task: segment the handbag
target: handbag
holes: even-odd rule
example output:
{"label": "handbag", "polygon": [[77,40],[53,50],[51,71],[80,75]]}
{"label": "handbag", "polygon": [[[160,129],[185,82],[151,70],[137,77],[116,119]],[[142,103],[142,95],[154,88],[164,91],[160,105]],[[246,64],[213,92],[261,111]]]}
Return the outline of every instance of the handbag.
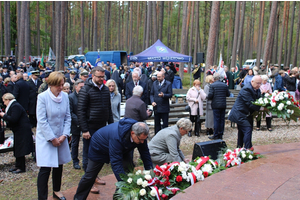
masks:
{"label": "handbag", "polygon": [[191,109],[189,105],[188,105],[186,106],[185,107],[185,111],[190,112],[191,112]]}

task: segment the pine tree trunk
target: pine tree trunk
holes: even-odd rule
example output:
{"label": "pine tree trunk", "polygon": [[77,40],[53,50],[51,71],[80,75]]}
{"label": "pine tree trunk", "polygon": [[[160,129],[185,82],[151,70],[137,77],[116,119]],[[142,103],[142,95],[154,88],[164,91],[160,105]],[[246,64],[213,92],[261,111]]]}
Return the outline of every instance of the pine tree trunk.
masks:
{"label": "pine tree trunk", "polygon": [[30,28],[30,10],[29,12],[30,6],[30,2],[28,2],[27,5],[26,13],[26,17],[25,34],[25,62],[29,62],[29,57],[31,54],[31,45]]}
{"label": "pine tree trunk", "polygon": [[80,15],[81,19],[81,46],[82,54],[84,54],[85,45],[84,40],[84,28],[85,30],[84,25],[84,5],[83,1],[80,1],[80,5],[81,17]]}
{"label": "pine tree trunk", "polygon": [[[190,32],[189,47],[189,56],[192,56],[192,51],[193,35],[193,29],[195,13],[194,12],[195,3],[193,0],[191,10],[191,25]],[[188,65],[188,73],[192,72],[191,71],[191,62],[189,62]]]}
{"label": "pine tree trunk", "polygon": [[147,24],[146,39],[146,44],[145,49],[149,47],[150,33],[151,16],[151,10],[152,2],[150,1],[148,1],[147,14]]}
{"label": "pine tree trunk", "polygon": [[37,18],[37,29],[36,27],[37,33],[37,55],[39,56],[41,55],[40,50],[40,22],[39,7],[39,1],[35,2],[37,3],[37,14],[36,12]]}
{"label": "pine tree trunk", "polygon": [[286,13],[287,17],[286,15],[285,30],[285,36],[284,41],[285,41],[284,56],[284,66],[288,66],[286,60],[287,62],[287,52],[288,36],[288,28],[289,16],[290,2],[287,2],[287,11]]}
{"label": "pine tree trunk", "polygon": [[215,1],[212,3],[211,16],[210,25],[208,42],[207,47],[206,59],[205,64],[206,72],[209,68],[209,67],[213,65],[214,59],[213,61],[215,47],[216,43],[216,38],[218,25],[219,21],[220,13],[220,3],[219,1]]}
{"label": "pine tree trunk", "polygon": [[60,63],[59,70],[65,70],[64,68],[64,64],[65,48],[65,29],[66,31],[65,20],[66,6],[67,2],[66,1],[62,1],[61,4],[61,11],[60,18],[61,16],[60,31],[60,56]]}
{"label": "pine tree trunk", "polygon": [[[19,60],[18,56],[19,46],[18,46],[20,42],[20,22],[21,18],[20,20],[21,14],[21,1],[17,1],[17,6],[16,4],[17,10],[17,14],[16,12],[17,18],[17,40],[15,52],[16,59],[17,61]],[[0,55],[3,55],[2,46],[3,45],[2,42],[2,9],[0,9],[0,25],[1,23],[0,30],[0,41],[1,39],[0,44],[1,42],[0,46],[1,52],[0,52],[1,54]],[[2,2],[0,2],[0,8],[2,8]]]}
{"label": "pine tree trunk", "polygon": [[196,14],[195,18],[196,20],[195,24],[196,22],[195,35],[194,50],[193,63],[195,64],[199,64],[197,63],[196,63],[196,59],[198,44],[199,39],[198,35],[199,29],[199,1],[196,1],[196,5],[195,6],[196,10]]}
{"label": "pine tree trunk", "polygon": [[130,24],[129,39],[129,47],[128,52],[132,52],[132,38],[133,30],[132,32],[133,26],[133,1],[130,1],[130,18],[129,22],[130,20]]}
{"label": "pine tree trunk", "polygon": [[287,2],[284,2],[284,7],[283,16],[282,23],[281,36],[279,49],[278,62],[279,68],[281,67],[282,53],[283,47],[284,31],[285,24],[286,12]]}
{"label": "pine tree trunk", "polygon": [[156,9],[156,1],[153,1],[152,4],[152,14],[153,12],[152,17],[153,17],[152,20],[153,24],[152,35],[153,40],[152,43],[155,43],[157,40],[157,32],[158,34],[157,27],[157,16],[156,12],[157,14]]}
{"label": "pine tree trunk", "polygon": [[178,48],[179,40],[179,34],[180,28],[179,23],[180,25],[180,19],[181,5],[181,3],[183,2],[179,1],[178,9],[177,24],[177,29],[176,29],[177,31],[176,36],[175,51],[178,52],[179,46]]}
{"label": "pine tree trunk", "polygon": [[170,46],[170,33],[171,35],[170,30],[170,25],[171,11],[172,2],[170,1],[168,1],[168,16],[167,31],[167,43],[166,43],[169,48]]}
{"label": "pine tree trunk", "polygon": [[[288,47],[287,62],[286,62],[288,66],[290,66],[291,58],[292,42],[293,32],[294,22],[295,12],[295,8],[296,2],[294,1],[293,0],[292,9],[291,24],[290,29],[289,40]],[[293,67],[295,67],[294,65]]]}
{"label": "pine tree trunk", "polygon": [[272,3],[272,7],[269,22],[269,24],[267,37],[264,50],[264,51],[263,63],[266,67],[269,60],[270,60],[271,54],[272,35],[274,28],[276,18],[277,10],[277,1],[273,1]]}
{"label": "pine tree trunk", "polygon": [[[185,53],[186,43],[186,39],[187,37],[186,32],[187,34],[186,28],[187,24],[185,23],[187,20],[188,4],[188,2],[186,1],[183,2],[182,17],[182,23],[181,34],[180,53],[183,54]],[[180,63],[179,70],[179,75],[182,80],[183,78],[184,68],[183,63]]]}
{"label": "pine tree trunk", "polygon": [[233,16],[232,16],[234,12],[232,10],[232,6],[230,3],[230,16],[228,30],[228,35],[227,50],[227,57],[226,62],[228,66],[231,62],[230,55],[231,45],[233,41],[231,41],[232,37],[232,32],[231,32],[233,25]]}
{"label": "pine tree trunk", "polygon": [[10,28],[9,24],[10,18],[9,7],[9,3],[11,2],[5,1],[4,4],[4,40],[5,50],[5,54],[6,56],[10,55],[10,39],[9,34],[10,36],[9,30]]}
{"label": "pine tree trunk", "polygon": [[159,33],[158,40],[159,38],[162,42],[163,38],[163,33],[162,35],[163,29],[164,13],[164,1],[159,2],[160,4],[159,19]]}
{"label": "pine tree trunk", "polygon": [[56,5],[55,7],[56,2],[54,0],[52,3],[52,14],[51,18],[52,16],[51,31],[51,41],[50,43],[53,51],[56,56],[56,37],[55,22],[55,9]]}
{"label": "pine tree trunk", "polygon": [[240,2],[236,2],[236,8],[235,21],[234,36],[232,50],[231,67],[231,68],[235,68],[236,64],[237,50],[238,37],[239,31],[238,27],[239,27],[240,10]]}
{"label": "pine tree trunk", "polygon": [[142,49],[146,49],[146,35],[148,34],[147,27],[148,29],[148,24],[146,23],[148,23],[147,19],[148,21],[147,15],[148,17],[148,8],[147,10],[148,6],[147,3],[149,2],[145,2],[144,15],[144,24],[143,39],[143,45]]}
{"label": "pine tree trunk", "polygon": [[61,28],[60,24],[61,20],[61,2],[57,1],[55,4],[55,22],[56,38],[56,64],[55,68],[57,72],[58,71],[61,69],[61,54],[60,49],[61,51],[60,45],[61,41],[60,40]]}
{"label": "pine tree trunk", "polygon": [[260,2],[261,11],[260,14],[261,12],[259,33],[258,42],[257,54],[257,58],[256,61],[257,59],[256,66],[259,67],[260,67],[261,52],[262,47],[263,33],[264,18],[265,8],[265,2]]}
{"label": "pine tree trunk", "polygon": [[242,62],[242,57],[243,37],[244,24],[245,14],[246,2],[242,1],[244,2],[241,2],[241,17],[240,21],[241,20],[239,24],[239,32],[237,48],[237,53],[239,56],[241,64]]}
{"label": "pine tree trunk", "polygon": [[97,40],[98,36],[97,35],[97,1],[94,1],[93,4],[93,51],[97,51]]}
{"label": "pine tree trunk", "polygon": [[275,34],[273,44],[272,59],[271,59],[272,61],[271,62],[275,64],[276,63],[277,63],[278,47],[278,42],[279,38],[278,40],[279,30],[279,20],[280,6],[280,2],[278,2],[277,8],[278,6],[276,18],[275,28],[275,32],[274,30]]}
{"label": "pine tree trunk", "polygon": [[19,41],[20,41],[18,45],[19,45],[18,56],[18,63],[24,61],[24,57],[25,43],[25,24],[27,4],[26,0],[21,2],[21,6],[20,27],[20,37]]}
{"label": "pine tree trunk", "polygon": [[119,27],[118,30],[118,49],[121,50],[121,32],[122,28],[121,23],[121,3],[119,0],[119,7],[118,12],[119,10],[118,26]]}
{"label": "pine tree trunk", "polygon": [[[296,39],[294,49],[293,63],[293,67],[297,66],[297,58],[298,46],[299,42],[300,26],[300,8],[298,8],[298,19],[297,26]],[[299,6],[299,3],[298,4]]]}

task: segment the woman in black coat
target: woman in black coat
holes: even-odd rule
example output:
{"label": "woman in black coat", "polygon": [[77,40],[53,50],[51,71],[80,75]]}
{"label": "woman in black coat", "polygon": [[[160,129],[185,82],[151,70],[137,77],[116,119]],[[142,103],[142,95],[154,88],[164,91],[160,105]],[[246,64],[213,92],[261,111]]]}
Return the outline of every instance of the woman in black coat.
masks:
{"label": "woman in black coat", "polygon": [[16,161],[15,168],[8,170],[16,174],[21,173],[26,171],[25,162],[25,156],[31,153],[33,149],[33,141],[30,121],[23,107],[16,101],[14,96],[10,93],[5,93],[2,98],[6,108],[5,113],[1,111],[0,116],[7,122],[7,126],[11,129],[14,135],[14,156],[16,157]]}

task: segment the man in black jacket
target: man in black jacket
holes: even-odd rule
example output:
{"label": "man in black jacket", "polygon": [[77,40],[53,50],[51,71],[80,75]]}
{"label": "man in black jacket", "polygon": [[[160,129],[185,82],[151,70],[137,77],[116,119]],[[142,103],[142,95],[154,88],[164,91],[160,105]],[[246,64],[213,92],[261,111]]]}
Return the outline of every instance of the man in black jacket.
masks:
{"label": "man in black jacket", "polygon": [[[126,84],[126,88],[125,93],[126,99],[128,99],[132,96],[133,88],[138,85],[142,86],[143,87],[143,91],[147,91],[148,90],[147,88],[147,84],[141,81],[140,80],[139,74],[137,72],[133,72],[131,73],[132,75],[132,81],[131,81]],[[147,92],[144,92],[141,98],[146,104],[147,101],[147,94],[148,96]]]}
{"label": "man in black jacket", "polygon": [[251,103],[258,99],[261,95],[260,88],[262,81],[261,77],[259,76],[254,76],[251,81],[251,84],[249,84],[242,88],[238,95],[238,96],[228,117],[229,120],[233,122],[237,123],[238,133],[238,138],[237,147],[239,148],[244,146],[247,149],[253,150],[252,143],[253,118],[253,115],[252,115],[254,111],[258,111],[260,110],[260,106],[258,106]]}
{"label": "man in black jacket", "polygon": [[[113,122],[113,117],[111,108],[110,93],[108,87],[103,84],[103,81],[105,77],[105,71],[103,67],[98,66],[93,68],[92,73],[92,77],[88,78],[85,82],[84,87],[79,91],[78,98],[78,116],[79,124],[81,128],[83,139],[83,168],[85,171],[88,163],[88,154],[90,139],[95,132],[99,129]],[[95,187],[91,189],[95,193],[100,193]],[[97,184],[101,184],[98,179],[96,179]]]}
{"label": "man in black jacket", "polygon": [[211,106],[212,106],[214,118],[214,135],[209,137],[209,139],[222,139],[223,137],[225,121],[226,100],[226,97],[229,97],[230,93],[228,88],[226,84],[221,81],[220,80],[221,77],[219,73],[215,72],[213,76],[215,82],[210,85],[209,93],[207,97],[208,100],[212,100]]}
{"label": "man in black jacket", "polygon": [[82,79],[78,79],[74,84],[75,91],[69,95],[70,112],[71,116],[71,131],[72,135],[71,148],[71,152],[73,163],[74,170],[75,169],[81,169],[81,167],[79,165],[78,153],[78,149],[80,137],[81,130],[79,124],[77,115],[78,95],[78,94],[80,90],[84,85],[84,81]]}
{"label": "man in black jacket", "polygon": [[28,111],[30,122],[32,126],[32,127],[36,127],[37,122],[36,117],[36,110],[37,100],[38,90],[42,82],[39,78],[39,74],[40,74],[38,70],[36,71],[32,71],[32,78],[27,81],[28,84],[30,89],[29,94],[29,104]]}
{"label": "man in black jacket", "polygon": [[20,105],[22,105],[26,112],[28,110],[29,100],[29,95],[28,95],[30,90],[29,86],[25,80],[23,78],[23,73],[19,72],[17,75],[17,80],[14,87],[13,94],[15,97],[15,98]]}
{"label": "man in black jacket", "polygon": [[12,94],[13,94],[15,83],[17,80],[17,74],[16,76],[15,74],[11,76],[11,80],[8,84],[7,87],[7,92],[8,92]]}
{"label": "man in black jacket", "polygon": [[171,84],[173,84],[174,76],[174,72],[171,70],[169,65],[166,65],[165,68],[166,70],[165,75],[165,79],[171,82]]}

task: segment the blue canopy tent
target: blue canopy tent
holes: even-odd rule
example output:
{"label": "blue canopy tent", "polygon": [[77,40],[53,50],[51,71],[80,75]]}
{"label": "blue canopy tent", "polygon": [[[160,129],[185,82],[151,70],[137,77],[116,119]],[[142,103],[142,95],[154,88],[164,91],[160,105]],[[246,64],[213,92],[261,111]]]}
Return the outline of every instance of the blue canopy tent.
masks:
{"label": "blue canopy tent", "polygon": [[138,54],[129,57],[129,62],[192,62],[192,58],[193,57],[182,54],[173,51],[166,46],[158,39],[154,44],[142,52]]}

